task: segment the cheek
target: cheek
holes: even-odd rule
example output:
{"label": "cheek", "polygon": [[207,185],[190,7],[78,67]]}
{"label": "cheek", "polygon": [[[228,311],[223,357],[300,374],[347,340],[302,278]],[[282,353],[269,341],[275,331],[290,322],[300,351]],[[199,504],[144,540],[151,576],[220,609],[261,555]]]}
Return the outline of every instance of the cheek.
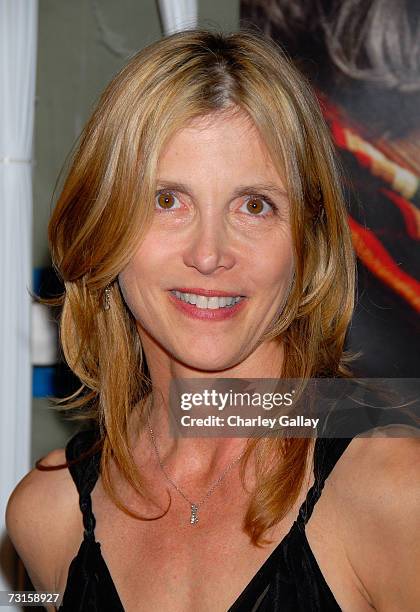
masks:
{"label": "cheek", "polygon": [[136,276],[131,263],[118,275],[118,281],[122,295],[127,306],[136,319],[138,315],[138,302],[141,294],[137,285]]}
{"label": "cheek", "polygon": [[266,245],[263,251],[258,252],[254,250],[254,259],[252,263],[250,262],[249,269],[255,282],[260,288],[262,287],[269,291],[278,291],[279,287],[284,287],[288,285],[293,275],[294,265],[294,260],[291,242],[280,246],[276,245]]}
{"label": "cheek", "polygon": [[139,308],[141,305],[142,299],[144,292],[148,285],[148,275],[150,271],[147,261],[140,250],[119,275],[118,278],[120,288],[125,301],[132,313],[137,317]]}
{"label": "cheek", "polygon": [[143,241],[141,246],[136,253],[129,265],[132,275],[136,276],[142,285],[150,285],[158,279],[162,278],[162,273],[168,266],[173,259],[174,241],[173,237],[169,237],[159,232],[149,230],[149,233]]}
{"label": "cheek", "polygon": [[149,238],[144,241],[132,259],[119,275],[118,278],[122,294],[127,305],[136,318],[140,318],[140,314],[145,312],[143,306],[154,301],[156,291],[156,287],[159,283],[158,279],[161,279],[164,271],[168,266],[168,262],[171,258],[170,253],[166,251],[168,250],[167,242]]}

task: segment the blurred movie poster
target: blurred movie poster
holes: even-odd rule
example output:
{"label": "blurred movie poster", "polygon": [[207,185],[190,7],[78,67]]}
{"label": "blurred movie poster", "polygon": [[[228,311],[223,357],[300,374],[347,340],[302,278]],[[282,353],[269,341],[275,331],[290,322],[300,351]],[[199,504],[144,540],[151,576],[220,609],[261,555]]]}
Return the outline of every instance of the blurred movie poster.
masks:
{"label": "blurred movie poster", "polygon": [[289,55],[315,88],[339,154],[344,172],[345,193],[349,206],[349,222],[358,259],[358,303],[348,339],[348,348],[364,353],[353,365],[358,376],[383,377],[419,377],[419,342],[420,280],[419,276],[420,196],[420,1],[413,0],[241,0],[241,26],[256,28],[271,36]]}

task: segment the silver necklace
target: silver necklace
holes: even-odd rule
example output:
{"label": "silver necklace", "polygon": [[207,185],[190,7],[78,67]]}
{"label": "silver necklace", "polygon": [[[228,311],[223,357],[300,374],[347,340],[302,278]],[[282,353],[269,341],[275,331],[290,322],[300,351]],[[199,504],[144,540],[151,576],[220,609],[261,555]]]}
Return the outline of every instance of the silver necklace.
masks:
{"label": "silver necklace", "polygon": [[221,475],[213,484],[201,501],[197,503],[192,502],[183,492],[173,480],[169,477],[161,460],[157,446],[153,430],[150,424],[150,420],[148,416],[148,424],[152,442],[160,467],[166,479],[188,503],[190,506],[191,513],[190,520],[190,524],[193,525],[198,522],[198,511],[220,483],[221,483],[228,473],[244,454],[246,449],[241,452],[239,456],[234,459],[224,470]]}

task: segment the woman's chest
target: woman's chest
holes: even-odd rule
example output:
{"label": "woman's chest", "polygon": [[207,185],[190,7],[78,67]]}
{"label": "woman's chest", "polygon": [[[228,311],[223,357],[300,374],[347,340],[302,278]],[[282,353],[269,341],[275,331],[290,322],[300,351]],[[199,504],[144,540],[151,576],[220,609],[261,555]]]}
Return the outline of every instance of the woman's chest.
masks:
{"label": "woman's chest", "polygon": [[97,519],[96,538],[101,544],[102,554],[126,612],[132,612],[140,610],[182,612],[211,610],[216,612],[228,610],[290,529],[295,518],[292,512],[269,533],[273,543],[260,548],[250,543],[249,535],[243,530],[243,520],[245,513],[244,500],[237,500],[229,512],[217,505],[204,506],[198,512],[199,521],[195,524],[190,524],[190,509],[187,503],[173,498],[171,508],[167,516],[153,521],[137,521],[106,505],[96,508]]}
{"label": "woman's chest", "polygon": [[[189,504],[181,497],[171,490],[171,505],[165,516],[157,508],[153,511],[129,503],[130,507],[148,520],[136,520],[120,510],[106,495],[99,481],[92,494],[93,510],[96,519],[95,538],[101,545],[102,556],[126,612],[149,610],[178,612],[228,610],[277,547],[283,546],[283,540],[289,533],[313,480],[312,474],[288,514],[265,535],[272,543],[259,547],[252,545],[248,534],[244,529],[244,519],[250,498],[242,489],[231,482],[228,490],[223,487],[198,509],[198,523],[190,524],[191,510]],[[348,563],[342,538],[342,524],[332,519],[336,514],[327,485],[307,526],[309,553],[314,552],[315,556],[311,562],[319,567],[321,579],[325,576],[327,585],[342,609],[363,612],[371,609],[362,594],[353,570]],[[74,538],[74,554],[70,550],[67,568],[77,549],[75,544],[80,544],[80,532]],[[293,554],[307,563],[304,550],[294,550]],[[289,575],[289,581],[293,582],[295,576]]]}

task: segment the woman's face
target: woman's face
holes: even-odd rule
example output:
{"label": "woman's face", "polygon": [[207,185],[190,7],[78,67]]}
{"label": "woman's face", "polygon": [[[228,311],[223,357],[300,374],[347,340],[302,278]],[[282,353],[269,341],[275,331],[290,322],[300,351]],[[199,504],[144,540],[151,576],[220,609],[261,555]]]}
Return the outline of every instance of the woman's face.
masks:
{"label": "woman's face", "polygon": [[[239,364],[255,351],[264,332],[269,328],[280,312],[291,281],[293,262],[288,200],[282,180],[271,162],[267,149],[254,125],[244,112],[234,114],[218,113],[192,121],[172,137],[164,148],[159,162],[153,223],[135,255],[119,276],[120,285],[126,302],[136,319],[140,336],[147,346],[152,342],[154,347],[190,368],[207,371],[219,371]],[[240,298],[236,304],[229,305],[233,298]]]}

